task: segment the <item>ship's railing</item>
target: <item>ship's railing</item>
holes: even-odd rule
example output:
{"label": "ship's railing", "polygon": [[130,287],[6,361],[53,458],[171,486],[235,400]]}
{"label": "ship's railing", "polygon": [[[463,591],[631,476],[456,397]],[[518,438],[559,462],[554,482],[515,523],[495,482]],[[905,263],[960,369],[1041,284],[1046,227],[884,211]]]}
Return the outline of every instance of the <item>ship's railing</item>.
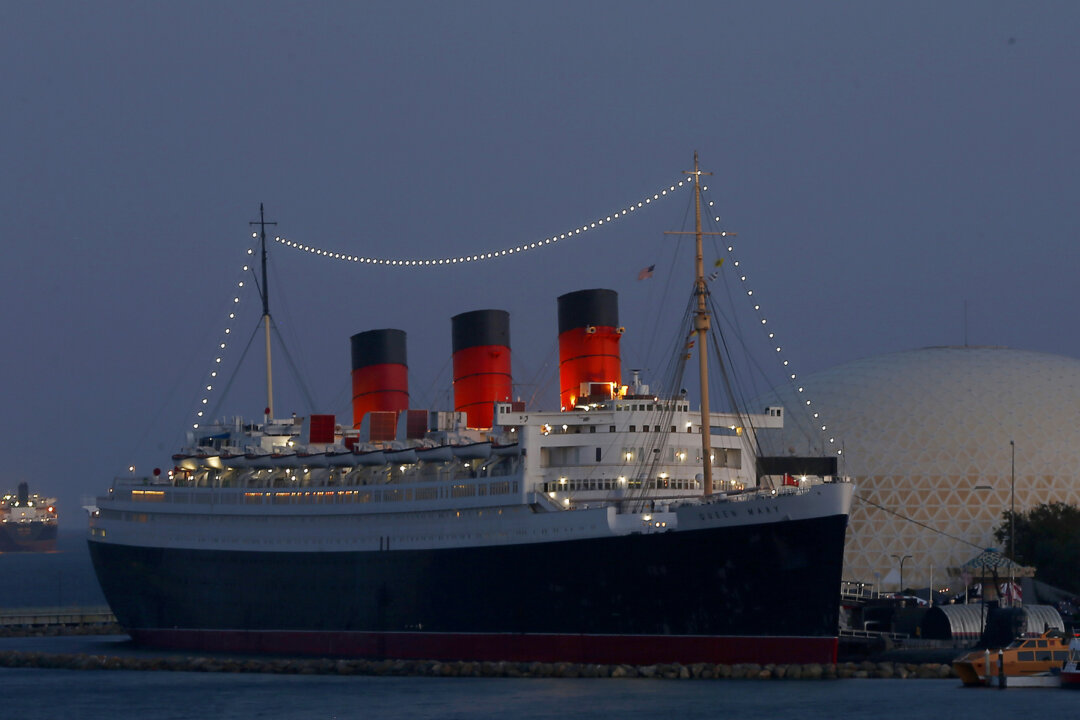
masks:
{"label": "ship's railing", "polygon": [[195,505],[346,505],[392,503],[437,503],[447,501],[481,505],[486,503],[488,498],[504,498],[490,504],[506,503],[506,497],[521,495],[521,479],[495,478],[491,480],[450,483],[438,485],[400,484],[353,486],[330,488],[294,487],[288,488],[200,488],[161,486],[134,487],[130,486],[114,487],[110,495],[98,498],[98,507],[108,507],[110,503],[126,501],[151,504],[161,503]]}
{"label": "ship's railing", "polygon": [[908,639],[910,636],[901,633],[882,631],[869,630],[849,629],[844,628],[839,630],[839,637],[845,639],[858,639],[867,640],[887,638],[895,641]]}
{"label": "ship's railing", "polygon": [[873,584],[859,581],[847,580],[842,580],[841,587],[841,596],[843,601],[855,602],[875,599],[879,596],[879,592]]}
{"label": "ship's railing", "polygon": [[358,464],[331,468],[312,466],[258,468],[247,466],[215,468],[204,466],[171,475],[147,476],[116,476],[112,487],[124,486],[169,485],[188,487],[291,487],[298,484],[304,487],[338,487],[342,486],[456,482],[492,478],[513,477],[520,472],[521,458],[517,456],[498,456],[485,459],[457,459],[446,462],[429,461],[371,466]]}

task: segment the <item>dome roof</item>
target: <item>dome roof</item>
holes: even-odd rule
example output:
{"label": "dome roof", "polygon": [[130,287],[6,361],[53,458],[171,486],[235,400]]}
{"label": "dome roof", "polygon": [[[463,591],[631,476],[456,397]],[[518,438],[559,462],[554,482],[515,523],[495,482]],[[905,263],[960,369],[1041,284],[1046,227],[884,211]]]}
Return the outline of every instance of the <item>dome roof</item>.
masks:
{"label": "dome roof", "polygon": [[[840,471],[858,482],[845,555],[845,579],[876,583],[898,567],[898,559],[910,554],[903,569],[905,586],[928,586],[933,569],[935,587],[959,583],[959,566],[979,548],[996,545],[992,533],[1014,497],[1017,513],[1054,500],[1080,506],[1080,359],[997,347],[933,347],[861,359],[798,380],[803,393],[791,388],[776,391],[765,403],[780,401],[789,409],[782,437],[765,438],[767,452],[800,452],[842,449]],[[821,416],[812,422],[804,401]]]}

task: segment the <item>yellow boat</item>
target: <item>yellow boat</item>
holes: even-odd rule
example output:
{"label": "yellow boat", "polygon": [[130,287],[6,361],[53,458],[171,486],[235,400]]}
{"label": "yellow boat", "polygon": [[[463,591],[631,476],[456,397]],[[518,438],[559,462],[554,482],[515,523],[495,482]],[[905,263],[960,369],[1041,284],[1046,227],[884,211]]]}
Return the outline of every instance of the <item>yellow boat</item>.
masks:
{"label": "yellow boat", "polygon": [[989,649],[971,651],[953,660],[953,668],[964,684],[970,686],[983,686],[998,682],[992,679],[1004,674],[1005,678],[1028,677],[1060,670],[1068,658],[1068,644],[1065,637],[1059,632],[1051,631],[1034,638],[1019,638],[1006,647],[999,650]]}

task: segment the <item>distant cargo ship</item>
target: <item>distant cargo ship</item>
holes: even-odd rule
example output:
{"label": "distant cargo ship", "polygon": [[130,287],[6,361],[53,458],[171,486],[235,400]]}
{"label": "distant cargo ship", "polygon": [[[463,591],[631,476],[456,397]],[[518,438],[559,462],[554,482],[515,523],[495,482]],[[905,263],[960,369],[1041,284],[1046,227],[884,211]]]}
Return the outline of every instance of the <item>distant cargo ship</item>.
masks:
{"label": "distant cargo ship", "polygon": [[18,485],[17,491],[6,493],[0,506],[0,552],[46,552],[55,550],[57,535],[57,522],[56,499],[43,497],[37,494],[30,494],[27,483],[23,482]]}

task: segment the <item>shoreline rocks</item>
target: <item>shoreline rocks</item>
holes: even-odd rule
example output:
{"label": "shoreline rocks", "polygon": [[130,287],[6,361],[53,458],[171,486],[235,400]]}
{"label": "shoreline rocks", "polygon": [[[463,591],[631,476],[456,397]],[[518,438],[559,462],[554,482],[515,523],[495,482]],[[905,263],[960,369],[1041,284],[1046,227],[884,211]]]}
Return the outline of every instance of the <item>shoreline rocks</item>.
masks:
{"label": "shoreline rocks", "polygon": [[642,666],[571,663],[386,660],[311,658],[190,657],[180,656],[148,657],[50,653],[21,651],[0,651],[0,667],[51,669],[161,671],[387,676],[467,677],[603,678],[638,678],[672,680],[699,680],[724,679],[801,681],[869,678],[882,679],[948,679],[956,677],[950,665],[937,663],[849,662],[834,664],[723,664],[699,663],[684,665],[675,663]]}

